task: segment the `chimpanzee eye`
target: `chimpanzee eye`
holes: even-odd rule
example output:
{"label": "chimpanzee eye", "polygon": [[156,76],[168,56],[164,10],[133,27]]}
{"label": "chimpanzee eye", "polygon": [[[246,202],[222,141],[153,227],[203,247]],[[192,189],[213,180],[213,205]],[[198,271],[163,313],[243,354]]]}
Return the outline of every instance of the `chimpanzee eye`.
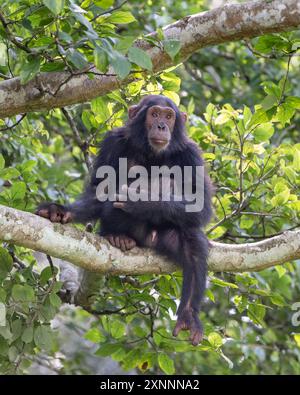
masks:
{"label": "chimpanzee eye", "polygon": [[153,112],[152,115],[155,119],[156,118],[158,117],[158,114],[155,112]]}
{"label": "chimpanzee eye", "polygon": [[167,114],[167,119],[171,119],[172,117],[172,115],[171,114]]}

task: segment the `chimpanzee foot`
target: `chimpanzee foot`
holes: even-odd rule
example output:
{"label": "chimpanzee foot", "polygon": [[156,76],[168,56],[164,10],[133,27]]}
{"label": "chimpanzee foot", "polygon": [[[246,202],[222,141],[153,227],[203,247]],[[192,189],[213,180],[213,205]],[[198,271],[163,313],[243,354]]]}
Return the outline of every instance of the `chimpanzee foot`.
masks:
{"label": "chimpanzee foot", "polygon": [[203,330],[202,325],[197,312],[190,308],[191,309],[186,309],[181,312],[178,316],[177,322],[175,328],[172,335],[176,337],[181,330],[189,330],[190,332],[190,339],[191,343],[195,346],[199,344],[202,341],[203,337]]}
{"label": "chimpanzee foot", "polygon": [[123,235],[108,235],[104,237],[109,241],[111,245],[120,249],[123,251],[129,250],[135,247],[137,245],[136,244],[135,240],[127,236]]}

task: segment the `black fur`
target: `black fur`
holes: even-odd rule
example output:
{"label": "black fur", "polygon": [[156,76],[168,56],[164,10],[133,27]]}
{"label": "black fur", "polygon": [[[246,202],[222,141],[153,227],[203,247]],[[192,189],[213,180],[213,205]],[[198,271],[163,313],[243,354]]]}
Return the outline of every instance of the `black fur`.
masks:
{"label": "black fur", "polygon": [[[96,171],[100,166],[109,165],[118,170],[119,158],[127,158],[129,162],[146,167],[149,171],[151,166],[160,166],[165,165],[169,167],[177,165],[183,169],[184,166],[199,166],[204,164],[198,146],[187,137],[184,124],[177,106],[169,99],[163,96],[156,96],[152,95],[146,97],[140,102],[138,111],[135,117],[127,122],[125,126],[107,133],[101,145],[100,153],[95,161],[91,181],[80,200],[70,206],[66,206],[66,210],[71,211],[75,221],[84,222],[101,219],[100,235],[104,236],[111,235],[125,235],[135,240],[137,245],[142,247],[149,246],[153,248],[159,253],[170,258],[182,267],[184,277],[181,302],[178,311],[178,319],[182,326],[178,329],[190,329],[192,342],[196,344],[200,341],[202,334],[202,329],[198,314],[206,283],[206,270],[208,250],[208,241],[201,229],[207,224],[211,216],[211,186],[209,178],[205,175],[205,190],[204,207],[201,212],[191,213],[185,212],[185,201],[155,202],[135,202],[128,205],[128,210],[122,210],[113,206],[113,202],[107,201],[102,203],[97,200],[95,194],[96,188],[101,180],[96,178]],[[176,120],[170,143],[166,150],[157,154],[152,149],[148,142],[145,121],[147,111],[152,105],[169,106],[176,112]],[[154,230],[156,234],[154,240],[150,236]],[[201,334],[193,337],[193,331]],[[192,180],[195,181],[195,173]]]}

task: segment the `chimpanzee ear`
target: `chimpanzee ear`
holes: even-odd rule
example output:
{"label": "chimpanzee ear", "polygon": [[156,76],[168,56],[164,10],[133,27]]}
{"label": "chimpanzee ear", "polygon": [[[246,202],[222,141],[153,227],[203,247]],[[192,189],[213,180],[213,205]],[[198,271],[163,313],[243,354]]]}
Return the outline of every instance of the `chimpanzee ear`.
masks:
{"label": "chimpanzee ear", "polygon": [[187,119],[187,113],[185,112],[180,112],[182,121],[184,122],[182,123],[186,123]]}
{"label": "chimpanzee ear", "polygon": [[139,106],[137,105],[133,105],[129,107],[128,110],[128,115],[129,119],[133,119],[136,115],[139,109]]}

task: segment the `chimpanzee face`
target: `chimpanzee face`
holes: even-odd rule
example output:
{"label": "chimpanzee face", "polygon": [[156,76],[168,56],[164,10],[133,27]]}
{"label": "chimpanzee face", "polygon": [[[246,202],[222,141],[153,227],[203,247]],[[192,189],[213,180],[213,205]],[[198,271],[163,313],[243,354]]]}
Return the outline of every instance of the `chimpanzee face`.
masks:
{"label": "chimpanzee face", "polygon": [[187,119],[186,113],[179,111],[175,104],[171,105],[169,103],[170,100],[161,95],[149,95],[144,97],[139,104],[129,107],[128,111],[129,119],[131,122],[131,127],[134,127],[134,121],[140,112],[146,110],[146,114],[144,122],[144,128],[148,142],[153,152],[157,154],[167,149],[171,142],[172,134],[174,130],[176,121],[176,117],[180,117],[183,123],[185,123]]}
{"label": "chimpanzee face", "polygon": [[145,125],[146,130],[148,134],[148,141],[150,145],[153,149],[157,153],[167,148],[170,142],[172,133],[174,129],[176,118],[176,113],[172,108],[158,105],[155,105],[148,108],[146,116]]}

